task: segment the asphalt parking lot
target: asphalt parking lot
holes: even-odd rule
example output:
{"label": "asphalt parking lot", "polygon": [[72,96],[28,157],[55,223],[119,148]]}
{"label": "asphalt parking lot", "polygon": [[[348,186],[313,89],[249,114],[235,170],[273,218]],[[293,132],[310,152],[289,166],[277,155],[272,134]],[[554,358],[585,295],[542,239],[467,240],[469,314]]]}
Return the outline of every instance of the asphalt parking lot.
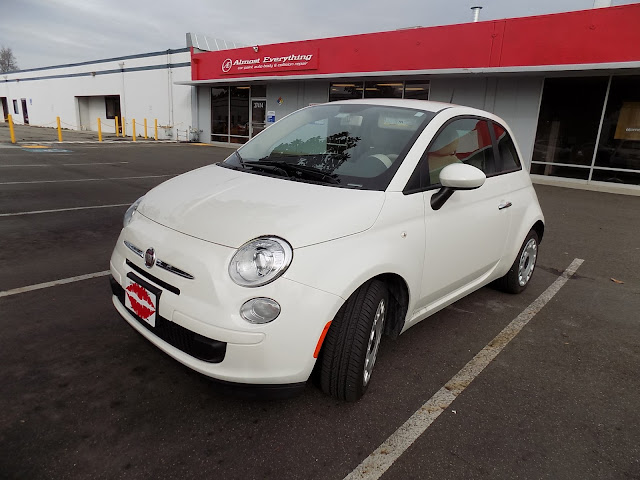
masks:
{"label": "asphalt parking lot", "polygon": [[[0,478],[117,478],[342,479],[354,470],[555,281],[576,258],[585,260],[578,270],[507,346],[386,470],[383,479],[470,478],[640,478],[640,260],[640,198],[543,186],[535,187],[548,222],[535,274],[526,292],[516,297],[485,287],[419,324],[395,341],[384,338],[369,393],[359,403],[347,404],[330,399],[310,383],[301,396],[280,400],[239,397],[219,390],[206,378],[173,361],[132,330],[113,309],[106,270],[127,206],[154,186],[175,175],[226,158],[229,149],[183,144],[63,144],[44,149],[0,144],[0,364]],[[101,276],[20,293],[15,289],[89,274]]]}

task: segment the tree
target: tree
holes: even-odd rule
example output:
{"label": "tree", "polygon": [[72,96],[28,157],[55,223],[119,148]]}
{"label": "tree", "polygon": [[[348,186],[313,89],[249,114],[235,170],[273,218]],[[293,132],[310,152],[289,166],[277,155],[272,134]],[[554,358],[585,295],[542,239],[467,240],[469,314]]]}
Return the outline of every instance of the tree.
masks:
{"label": "tree", "polygon": [[11,72],[19,69],[18,65],[15,56],[14,56],[11,48],[2,46],[0,49],[0,73]]}

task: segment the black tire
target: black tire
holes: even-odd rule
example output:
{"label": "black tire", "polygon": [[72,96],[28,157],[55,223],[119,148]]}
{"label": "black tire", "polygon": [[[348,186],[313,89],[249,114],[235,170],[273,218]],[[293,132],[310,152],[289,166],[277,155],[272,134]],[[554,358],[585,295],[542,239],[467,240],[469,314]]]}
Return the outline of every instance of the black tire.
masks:
{"label": "black tire", "polygon": [[[380,337],[384,329],[384,321],[389,310],[389,297],[386,285],[378,280],[371,280],[356,290],[340,309],[333,321],[325,339],[319,360],[319,374],[320,386],[323,392],[340,400],[356,401],[362,397],[370,383],[371,373],[377,354]],[[383,309],[374,332],[374,321],[381,305]],[[368,375],[365,374],[365,362],[368,358],[371,366]]]}
{"label": "black tire", "polygon": [[[535,271],[535,265],[537,260],[539,240],[538,235],[534,230],[531,230],[525,239],[521,247],[515,260],[507,274],[496,281],[497,288],[508,293],[518,294],[525,290]],[[521,261],[523,262],[522,266],[524,270],[521,270]],[[521,278],[521,273],[525,274]],[[531,247],[533,245],[533,254]],[[532,270],[528,271],[529,267]]]}

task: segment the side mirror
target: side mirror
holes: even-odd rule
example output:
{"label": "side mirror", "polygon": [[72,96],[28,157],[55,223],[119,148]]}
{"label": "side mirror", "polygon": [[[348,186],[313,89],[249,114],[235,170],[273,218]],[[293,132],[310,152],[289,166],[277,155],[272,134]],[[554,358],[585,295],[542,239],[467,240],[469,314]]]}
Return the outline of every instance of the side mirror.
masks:
{"label": "side mirror", "polygon": [[482,186],[486,179],[486,175],[479,169],[471,165],[460,163],[447,165],[440,173],[440,180],[442,187],[431,199],[431,207],[435,210],[440,209],[456,190],[469,190],[478,188]]}
{"label": "side mirror", "polygon": [[486,179],[486,175],[478,168],[468,164],[460,163],[447,165],[440,173],[440,180],[443,187],[448,187],[457,190],[463,190],[476,189],[483,185]]}

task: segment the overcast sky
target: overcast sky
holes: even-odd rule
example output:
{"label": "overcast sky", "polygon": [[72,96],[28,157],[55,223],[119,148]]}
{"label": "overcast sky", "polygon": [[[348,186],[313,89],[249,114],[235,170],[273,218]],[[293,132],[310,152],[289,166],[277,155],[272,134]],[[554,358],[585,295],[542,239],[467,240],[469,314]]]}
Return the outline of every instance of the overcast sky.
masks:
{"label": "overcast sky", "polygon": [[[0,46],[11,47],[21,69],[75,62],[186,47],[186,32],[203,33],[215,37],[250,45],[390,30],[406,27],[439,25],[468,22],[472,19],[471,6],[482,5],[481,20],[487,20],[586,9],[593,7],[594,0],[351,0],[245,0],[241,1],[189,0],[0,0]],[[613,0],[613,6],[638,2],[630,0]]]}

